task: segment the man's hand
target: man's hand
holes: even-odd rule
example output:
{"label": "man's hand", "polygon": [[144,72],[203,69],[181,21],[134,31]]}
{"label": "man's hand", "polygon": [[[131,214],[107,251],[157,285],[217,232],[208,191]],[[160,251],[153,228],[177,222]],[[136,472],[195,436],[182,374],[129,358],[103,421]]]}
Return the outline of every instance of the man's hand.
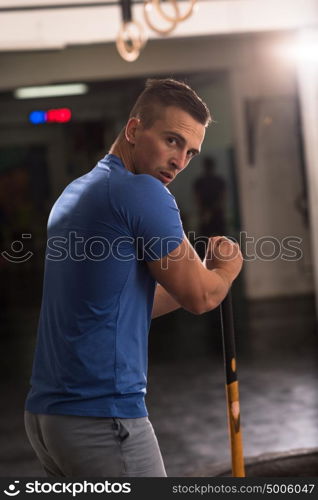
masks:
{"label": "man's hand", "polygon": [[205,267],[210,270],[220,269],[227,276],[230,283],[237,277],[241,270],[243,262],[243,258],[238,244],[223,236],[218,236],[209,238],[208,246],[204,262]]}

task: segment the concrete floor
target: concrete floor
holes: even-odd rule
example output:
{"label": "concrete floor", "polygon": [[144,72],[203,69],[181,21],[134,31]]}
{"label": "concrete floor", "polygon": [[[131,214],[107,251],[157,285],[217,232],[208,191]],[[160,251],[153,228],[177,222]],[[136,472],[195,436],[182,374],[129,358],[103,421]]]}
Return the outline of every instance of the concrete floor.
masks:
{"label": "concrete floor", "polygon": [[[256,457],[264,453],[281,452],[318,447],[318,336],[316,331],[313,296],[264,302],[235,307],[238,371],[241,401],[241,418],[245,457]],[[209,475],[208,470],[231,465],[227,433],[223,361],[217,312],[200,317],[179,311],[154,321],[151,332],[149,382],[147,401],[150,417],[157,434],[169,476]],[[0,476],[44,476],[42,470],[25,436],[23,424],[23,407],[31,366],[38,310],[31,309],[7,312],[2,317],[1,352],[3,353],[1,367],[0,458]]]}

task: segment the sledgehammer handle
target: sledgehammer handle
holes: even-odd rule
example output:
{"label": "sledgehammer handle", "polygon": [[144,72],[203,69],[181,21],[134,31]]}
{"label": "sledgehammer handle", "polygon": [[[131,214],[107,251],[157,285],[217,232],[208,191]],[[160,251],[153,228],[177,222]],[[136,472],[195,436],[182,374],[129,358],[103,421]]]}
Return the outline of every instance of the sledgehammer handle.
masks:
{"label": "sledgehammer handle", "polygon": [[227,412],[229,435],[231,447],[232,467],[232,477],[245,477],[242,437],[240,425],[240,414],[239,391],[237,374],[236,367],[237,369],[233,316],[231,291],[230,291],[220,306],[221,316],[221,322],[223,345],[223,350],[226,381],[226,390]]}

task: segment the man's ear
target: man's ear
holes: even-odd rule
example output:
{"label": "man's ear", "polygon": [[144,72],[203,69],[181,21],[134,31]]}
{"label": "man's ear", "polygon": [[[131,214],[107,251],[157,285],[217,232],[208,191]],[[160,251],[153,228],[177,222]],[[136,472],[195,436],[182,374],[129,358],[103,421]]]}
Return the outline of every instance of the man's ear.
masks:
{"label": "man's ear", "polygon": [[127,141],[131,144],[135,144],[136,136],[136,131],[140,124],[140,119],[136,118],[137,117],[133,117],[128,120],[125,130],[125,136]]}

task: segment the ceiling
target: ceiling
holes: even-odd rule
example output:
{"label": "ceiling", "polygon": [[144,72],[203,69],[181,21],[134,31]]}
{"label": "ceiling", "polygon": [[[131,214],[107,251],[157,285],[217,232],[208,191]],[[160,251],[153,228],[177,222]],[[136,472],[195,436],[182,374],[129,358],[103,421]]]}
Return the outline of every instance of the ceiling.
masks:
{"label": "ceiling", "polygon": [[[121,22],[121,12],[119,4],[111,0],[0,0],[0,51],[42,50],[53,49],[61,49],[65,47],[110,42],[115,41]],[[227,34],[299,29],[316,26],[318,22],[318,2],[314,0],[261,0],[198,0],[196,12],[188,19],[179,23],[169,37],[188,37]],[[140,0],[133,3],[133,18],[141,22],[145,28],[148,38],[160,38],[160,36],[146,26],[143,13],[143,7]],[[187,9],[188,1],[179,1],[181,13]]]}

